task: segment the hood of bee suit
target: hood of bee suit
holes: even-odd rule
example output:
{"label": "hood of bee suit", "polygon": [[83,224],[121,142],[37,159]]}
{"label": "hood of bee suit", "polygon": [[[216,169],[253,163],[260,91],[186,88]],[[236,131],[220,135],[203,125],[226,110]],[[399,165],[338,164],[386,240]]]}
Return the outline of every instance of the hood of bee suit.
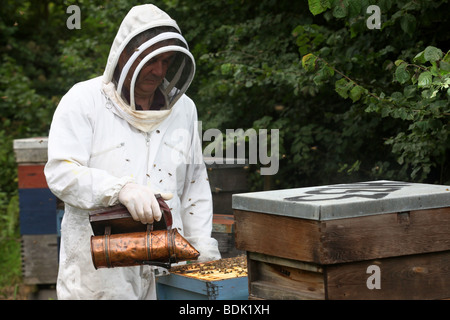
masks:
{"label": "hood of bee suit", "polygon": [[[151,4],[146,4],[132,8],[122,22],[111,47],[103,77],[103,92],[112,105],[112,111],[136,128],[145,132],[153,131],[163,121],[168,117],[175,103],[185,93],[193,79],[195,71],[195,61],[177,24],[168,14]],[[164,97],[163,106],[160,110],[137,110],[135,102],[135,88],[139,73],[148,62],[157,56],[167,52],[175,52],[164,79],[157,89],[160,97]],[[120,55],[124,50],[127,58],[122,67],[118,67]]]}

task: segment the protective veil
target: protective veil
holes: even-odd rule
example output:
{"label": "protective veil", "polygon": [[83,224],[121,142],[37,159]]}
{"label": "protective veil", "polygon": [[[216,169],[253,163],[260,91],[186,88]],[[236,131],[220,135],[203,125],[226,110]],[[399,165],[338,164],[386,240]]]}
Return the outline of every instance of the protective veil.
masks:
{"label": "protective veil", "polygon": [[[195,70],[195,63],[175,21],[154,5],[143,5],[132,8],[123,21],[112,45],[104,75],[75,85],[62,99],[55,112],[49,135],[48,161],[45,167],[45,174],[49,187],[54,194],[65,203],[65,212],[61,227],[61,246],[57,289],[58,299],[156,299],[154,267],[144,266],[95,270],[92,263],[89,244],[92,231],[88,217],[89,210],[117,204],[119,192],[126,183],[132,182],[148,186],[156,192],[171,192],[174,196],[168,203],[173,215],[173,225],[200,253],[200,261],[212,260],[220,258],[217,241],[211,237],[212,221],[212,204],[210,188],[201,152],[201,144],[198,134],[196,109],[193,101],[184,94],[192,80]],[[139,73],[153,58],[166,52],[174,52],[173,58],[164,80],[157,90],[160,103],[158,110],[140,111],[134,99],[134,92]],[[127,45],[144,32],[149,32],[132,51]],[[119,61],[125,49],[127,59],[119,66]]]}

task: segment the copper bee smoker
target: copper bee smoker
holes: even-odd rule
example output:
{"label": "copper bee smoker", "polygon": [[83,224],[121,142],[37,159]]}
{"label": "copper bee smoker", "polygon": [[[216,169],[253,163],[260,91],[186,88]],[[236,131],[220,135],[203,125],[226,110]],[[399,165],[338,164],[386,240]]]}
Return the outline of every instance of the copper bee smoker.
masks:
{"label": "copper bee smoker", "polygon": [[170,209],[160,195],[156,195],[162,214],[160,221],[156,221],[152,224],[143,224],[133,219],[125,206],[119,205],[93,211],[89,214],[90,223],[94,233],[91,237],[91,254],[94,268],[107,268],[146,265],[158,266],[170,269],[172,263],[189,260],[196,260],[200,253],[178,232],[176,228],[172,228],[172,215]]}

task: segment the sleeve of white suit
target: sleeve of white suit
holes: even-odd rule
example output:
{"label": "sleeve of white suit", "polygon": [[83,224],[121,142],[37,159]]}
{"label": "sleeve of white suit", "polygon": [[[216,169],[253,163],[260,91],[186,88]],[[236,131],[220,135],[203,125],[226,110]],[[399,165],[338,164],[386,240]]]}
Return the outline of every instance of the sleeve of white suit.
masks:
{"label": "sleeve of white suit", "polygon": [[194,125],[191,155],[187,169],[187,174],[184,187],[184,191],[181,200],[181,215],[183,222],[185,238],[200,252],[199,261],[208,261],[220,259],[221,255],[218,249],[218,245],[217,240],[211,237],[213,213],[212,202],[212,196],[207,174],[206,167],[203,161],[200,140],[197,133],[197,121],[195,120]]}
{"label": "sleeve of white suit", "polygon": [[92,136],[94,125],[93,113],[95,112],[95,99],[89,96],[89,92],[81,92],[80,86],[74,86],[61,100],[54,114],[49,134],[48,147],[48,161],[44,170],[49,189],[60,199],[71,206],[83,209],[90,209],[117,204],[119,191],[127,183],[133,180],[129,177],[116,177],[103,170],[88,167],[92,142]]}

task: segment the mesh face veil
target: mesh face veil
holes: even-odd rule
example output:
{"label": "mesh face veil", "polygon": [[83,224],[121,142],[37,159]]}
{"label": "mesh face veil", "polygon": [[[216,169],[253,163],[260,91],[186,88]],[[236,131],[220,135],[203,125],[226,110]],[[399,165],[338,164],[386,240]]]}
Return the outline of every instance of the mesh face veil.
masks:
{"label": "mesh face veil", "polygon": [[[136,110],[135,103],[135,89],[139,74],[145,66],[160,55],[169,52],[174,53],[162,83],[159,88],[165,99],[165,107],[162,109],[171,109],[176,102],[187,89],[192,81],[195,71],[195,62],[192,54],[188,51],[188,47],[187,43],[181,34],[174,32],[162,32],[144,42],[137,48],[133,52],[121,70],[117,85],[117,92],[121,94],[122,98],[129,101],[130,106],[132,110]],[[125,84],[128,78],[129,84],[129,88],[125,88]],[[133,66],[136,66],[133,71]]]}
{"label": "mesh face veil", "polygon": [[[132,8],[122,22],[111,47],[103,77],[102,86],[102,91],[106,99],[105,106],[134,127],[144,132],[149,132],[155,129],[172,114],[173,107],[186,91],[193,79],[195,71],[195,62],[177,24],[168,14],[151,4],[145,4]],[[137,105],[140,103],[147,103],[150,105]]]}

